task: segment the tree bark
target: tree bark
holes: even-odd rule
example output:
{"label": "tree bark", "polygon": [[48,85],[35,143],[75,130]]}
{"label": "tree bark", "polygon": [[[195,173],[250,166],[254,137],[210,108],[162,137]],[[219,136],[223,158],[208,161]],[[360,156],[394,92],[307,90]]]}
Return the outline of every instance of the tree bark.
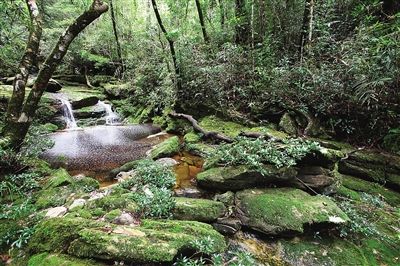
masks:
{"label": "tree bark", "polygon": [[[39,72],[32,89],[25,102],[19,109],[19,116],[6,121],[6,125],[4,135],[10,139],[10,147],[15,150],[19,150],[33,120],[37,107],[42,96],[52,75],[60,63],[67,52],[69,46],[79,33],[85,29],[90,24],[108,10],[108,6],[101,0],[93,0],[91,7],[77,18],[66,30],[60,37],[57,43],[49,56],[48,56]],[[7,114],[7,117],[12,116]]]}
{"label": "tree bark", "polygon": [[315,5],[314,0],[306,0],[305,5],[302,27],[301,36],[299,42],[299,47],[300,61],[302,62],[304,54],[305,51],[308,45],[312,40],[313,30],[314,11],[314,7]]}
{"label": "tree bark", "polygon": [[235,12],[237,21],[237,24],[235,28],[236,33],[235,34],[235,43],[242,45],[247,44],[248,44],[250,37],[250,24],[249,19],[246,8],[246,1],[244,0],[236,0]]}
{"label": "tree bark", "polygon": [[203,13],[202,8],[200,2],[200,0],[195,0],[197,10],[199,18],[200,23],[202,30],[203,37],[205,42],[207,43],[209,42],[209,38],[207,34],[206,26],[205,25]]}
{"label": "tree bark", "polygon": [[39,10],[35,0],[25,0],[29,11],[31,23],[30,28],[30,32],[26,47],[25,52],[20,62],[19,67],[19,73],[15,77],[13,83],[13,93],[8,105],[6,116],[6,126],[11,124],[19,118],[25,97],[25,89],[29,74],[30,70],[34,63],[39,50],[39,46],[42,33],[42,16]]}
{"label": "tree bark", "polygon": [[176,80],[175,80],[178,92],[182,90],[181,79],[181,71],[179,65],[177,61],[177,57],[174,44],[174,41],[168,33],[162,21],[158,8],[156,1],[157,0],[151,0],[154,12],[158,23],[160,28],[168,42],[174,67],[175,72]]}
{"label": "tree bark", "polygon": [[111,19],[112,21],[113,31],[116,43],[117,49],[117,53],[119,62],[121,65],[121,71],[119,76],[123,76],[122,75],[124,71],[124,64],[123,60],[121,47],[119,39],[119,37],[117,29],[115,14],[113,2],[113,0],[111,0],[109,1],[110,7]]}

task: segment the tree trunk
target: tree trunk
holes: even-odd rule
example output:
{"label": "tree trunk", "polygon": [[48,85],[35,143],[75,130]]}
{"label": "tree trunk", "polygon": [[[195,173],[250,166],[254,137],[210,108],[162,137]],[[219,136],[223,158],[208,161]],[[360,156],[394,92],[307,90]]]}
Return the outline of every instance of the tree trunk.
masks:
{"label": "tree trunk", "polygon": [[235,42],[238,44],[245,45],[243,44],[248,44],[250,37],[250,24],[249,19],[246,8],[246,0],[236,0],[235,12],[237,21],[235,38]]}
{"label": "tree trunk", "polygon": [[224,3],[223,1],[225,0],[218,0],[220,12],[220,17],[221,29],[224,29],[225,25],[225,10]]}
{"label": "tree trunk", "polygon": [[301,37],[300,36],[299,47],[300,61],[302,62],[304,54],[305,51],[308,45],[312,40],[313,30],[314,11],[314,7],[315,5],[314,0],[306,0],[305,4],[305,8],[303,18]]}
{"label": "tree trunk", "polygon": [[204,20],[202,8],[200,2],[200,0],[195,0],[197,10],[199,18],[200,23],[202,30],[203,37],[205,42],[207,43],[209,42],[209,38],[207,34],[206,28]]}
{"label": "tree trunk", "polygon": [[113,2],[113,0],[111,0],[109,1],[110,7],[111,19],[112,21],[113,31],[116,43],[117,49],[117,53],[119,62],[121,65],[121,71],[119,76],[121,77],[124,71],[124,65],[122,55],[121,47],[119,39],[119,37],[117,29],[115,14]]}
{"label": "tree trunk", "polygon": [[49,56],[48,56],[39,72],[36,80],[30,93],[23,106],[19,106],[19,117],[13,117],[7,113],[7,117],[12,117],[12,120],[7,120],[4,135],[10,139],[10,147],[16,150],[19,150],[24,139],[32,122],[38,105],[42,95],[43,94],[52,75],[60,63],[67,52],[69,46],[78,34],[86,28],[91,23],[108,10],[108,6],[101,1],[103,0],[93,0],[91,7],[76,19],[66,30],[60,37],[57,43]]}
{"label": "tree trunk", "polygon": [[180,68],[178,63],[173,39],[171,37],[168,33],[163,23],[160,15],[158,9],[157,5],[156,0],[151,0],[154,12],[158,23],[160,28],[168,42],[170,49],[171,55],[173,62],[175,72],[176,80],[176,84],[178,92],[182,90],[181,80],[180,73]]}
{"label": "tree trunk", "polygon": [[25,88],[31,68],[35,61],[39,50],[39,45],[42,33],[42,16],[39,10],[35,0],[26,0],[30,16],[31,24],[30,28],[30,32],[26,47],[25,52],[20,62],[19,67],[19,73],[15,77],[13,84],[13,93],[8,105],[6,116],[6,129],[14,124],[14,122],[17,122],[21,114],[21,111],[25,97]]}
{"label": "tree trunk", "polygon": [[400,1],[398,0],[384,0],[383,3],[383,10],[384,14],[388,16],[392,16],[400,12]]}

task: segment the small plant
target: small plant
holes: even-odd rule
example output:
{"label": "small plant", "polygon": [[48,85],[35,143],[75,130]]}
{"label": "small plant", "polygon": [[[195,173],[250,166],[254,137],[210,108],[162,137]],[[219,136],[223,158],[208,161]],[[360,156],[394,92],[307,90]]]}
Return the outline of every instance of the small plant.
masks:
{"label": "small plant", "polygon": [[11,244],[11,248],[18,248],[18,249],[22,247],[26,244],[27,244],[29,240],[33,234],[35,230],[34,227],[27,227],[23,229],[22,229],[17,232],[18,238]]}
{"label": "small plant", "polygon": [[235,143],[229,144],[222,144],[219,148],[209,159],[214,164],[220,163],[224,165],[246,165],[263,173],[266,171],[262,167],[264,163],[273,164],[280,168],[286,166],[291,166],[296,165],[296,162],[304,157],[308,154],[319,150],[321,146],[316,142],[299,139],[292,139],[284,140],[281,142],[267,141],[261,138],[253,139],[242,137],[238,137]]}
{"label": "small plant", "polygon": [[9,175],[5,176],[4,180],[0,182],[0,196],[4,199],[7,195],[12,199],[30,192],[38,188],[39,188],[38,180],[40,177],[40,175],[34,172],[27,172],[22,174],[14,175]]}

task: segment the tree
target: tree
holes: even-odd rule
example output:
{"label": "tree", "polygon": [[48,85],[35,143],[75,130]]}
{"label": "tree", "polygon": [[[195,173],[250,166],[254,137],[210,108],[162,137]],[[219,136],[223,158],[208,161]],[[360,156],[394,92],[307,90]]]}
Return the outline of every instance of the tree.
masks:
{"label": "tree", "polygon": [[113,31],[115,39],[117,49],[117,53],[119,62],[121,65],[121,70],[119,74],[122,75],[124,71],[124,65],[122,55],[121,47],[119,39],[119,37],[117,29],[115,14],[113,0],[111,0],[109,1],[110,7],[111,19],[112,21]]}
{"label": "tree", "polygon": [[235,11],[236,18],[237,22],[235,30],[235,42],[242,45],[248,43],[250,39],[250,25],[248,13],[246,7],[246,0],[236,0]]}
{"label": "tree", "polygon": [[303,19],[301,35],[299,43],[299,47],[300,61],[302,61],[304,53],[305,50],[308,44],[312,41],[313,31],[314,9],[315,5],[314,0],[306,0],[305,5]]}
{"label": "tree", "polygon": [[51,77],[67,52],[70,45],[77,35],[82,31],[90,24],[108,10],[108,5],[104,4],[102,0],[93,0],[89,9],[81,14],[65,31],[60,37],[58,41],[40,69],[31,91],[25,101],[25,88],[29,73],[38,51],[42,30],[42,23],[41,14],[35,0],[26,0],[30,15],[32,24],[25,52],[19,67],[20,71],[15,77],[13,85],[13,93],[8,105],[6,116],[6,122],[3,130],[4,136],[8,139],[9,147],[17,151],[19,150],[33,120],[38,105]]}
{"label": "tree", "polygon": [[209,38],[207,34],[206,28],[204,20],[204,18],[201,5],[199,0],[195,0],[197,10],[199,18],[200,23],[202,30],[203,37],[205,42],[207,43],[209,42]]}
{"label": "tree", "polygon": [[164,35],[168,42],[173,63],[175,72],[176,80],[177,90],[180,91],[182,90],[181,79],[181,71],[179,65],[177,61],[177,57],[174,44],[174,41],[171,36],[167,31],[162,21],[158,8],[156,1],[157,0],[151,0],[154,12],[159,26]]}

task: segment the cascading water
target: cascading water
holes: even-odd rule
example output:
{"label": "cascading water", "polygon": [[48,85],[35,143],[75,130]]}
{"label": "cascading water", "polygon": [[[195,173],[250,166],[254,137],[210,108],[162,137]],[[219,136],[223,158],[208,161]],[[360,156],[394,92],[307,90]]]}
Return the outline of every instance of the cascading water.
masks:
{"label": "cascading water", "polygon": [[117,113],[116,113],[112,110],[112,106],[111,105],[104,102],[99,100],[98,105],[105,109],[106,113],[106,118],[105,116],[106,121],[106,125],[116,125],[121,123],[120,118]]}
{"label": "cascading water", "polygon": [[68,100],[60,98],[59,99],[62,104],[62,108],[63,116],[65,120],[66,124],[66,129],[74,129],[78,128],[76,121],[74,117],[72,108],[71,104]]}

